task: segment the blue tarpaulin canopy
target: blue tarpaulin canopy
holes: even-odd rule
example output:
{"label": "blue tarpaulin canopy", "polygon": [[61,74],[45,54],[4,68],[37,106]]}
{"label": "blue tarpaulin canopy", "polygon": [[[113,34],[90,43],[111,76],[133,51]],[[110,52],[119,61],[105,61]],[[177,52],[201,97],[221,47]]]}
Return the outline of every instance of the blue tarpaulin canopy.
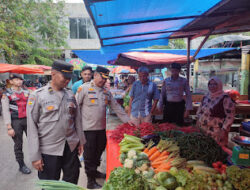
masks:
{"label": "blue tarpaulin canopy", "polygon": [[[100,50],[73,50],[74,53],[81,59],[88,63],[103,65],[108,65],[108,61],[109,61],[117,59],[118,55],[119,54],[123,52],[116,51],[112,53],[107,53],[103,54]],[[127,52],[134,52],[132,51],[139,52],[145,52],[164,53],[168,53],[180,55],[187,55],[187,50],[185,49],[132,49]],[[237,48],[209,48],[207,49],[201,49],[199,53],[197,54],[196,58],[200,58],[229,51],[235,50]],[[190,51],[190,55],[193,56],[196,51],[196,49],[191,49]]]}
{"label": "blue tarpaulin canopy", "polygon": [[87,9],[92,19],[98,34],[103,52],[111,52],[118,49],[122,52],[137,48],[146,48],[153,45],[167,45],[168,41],[168,38],[185,38],[183,37],[193,38],[204,35],[211,34],[217,34],[241,31],[250,31],[250,5],[249,0],[164,0],[84,0]]}

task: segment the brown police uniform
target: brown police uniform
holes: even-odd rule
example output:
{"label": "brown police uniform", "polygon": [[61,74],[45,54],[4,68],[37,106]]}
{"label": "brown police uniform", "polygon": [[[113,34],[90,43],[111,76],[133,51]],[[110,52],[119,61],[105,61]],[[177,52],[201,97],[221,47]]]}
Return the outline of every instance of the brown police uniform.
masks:
{"label": "brown police uniform", "polygon": [[[82,121],[82,129],[84,130],[87,142],[86,142],[84,150],[84,155],[85,171],[89,179],[95,178],[97,173],[97,168],[100,164],[100,158],[106,146],[106,107],[109,105],[123,122],[129,122],[129,117],[113,97],[111,93],[104,88],[101,88],[95,85],[94,81],[91,81],[80,86],[76,95],[76,100],[79,106],[81,111]],[[102,67],[97,67],[96,72],[99,72],[102,76],[108,78],[109,70]]]}
{"label": "brown police uniform", "polygon": [[[52,88],[50,82],[44,87],[40,88],[30,95],[27,107],[28,131],[28,140],[30,157],[31,161],[36,161],[42,159],[44,163],[44,167],[42,172],[38,172],[39,179],[59,180],[61,171],[63,169],[63,180],[69,182],[77,184],[80,164],[78,157],[78,144],[84,145],[85,141],[85,137],[83,132],[82,132],[81,117],[73,92],[70,90],[65,88],[59,91],[54,91]],[[69,78],[72,73],[72,65],[62,62],[55,61],[53,64],[52,69],[56,69],[64,74]]]}

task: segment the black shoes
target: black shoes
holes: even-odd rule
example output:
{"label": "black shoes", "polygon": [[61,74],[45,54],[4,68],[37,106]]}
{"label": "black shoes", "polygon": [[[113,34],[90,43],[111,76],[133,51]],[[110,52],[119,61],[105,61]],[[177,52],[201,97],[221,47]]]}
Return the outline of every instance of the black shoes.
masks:
{"label": "black shoes", "polygon": [[96,178],[88,178],[87,188],[90,189],[99,189],[103,187],[97,183],[95,179]]}
{"label": "black shoes", "polygon": [[104,173],[102,173],[98,171],[97,172],[95,177],[97,178],[106,179],[106,174]]}
{"label": "black shoes", "polygon": [[31,170],[25,165],[23,165],[23,166],[19,168],[19,171],[23,173],[24,174],[30,174],[31,172]]}

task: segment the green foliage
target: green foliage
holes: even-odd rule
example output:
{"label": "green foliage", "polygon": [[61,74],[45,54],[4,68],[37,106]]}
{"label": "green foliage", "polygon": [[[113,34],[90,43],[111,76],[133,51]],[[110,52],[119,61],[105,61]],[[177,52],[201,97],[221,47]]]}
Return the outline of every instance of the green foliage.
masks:
{"label": "green foliage", "polygon": [[153,49],[185,49],[186,47],[186,45],[184,39],[170,39],[169,42],[170,43],[166,46],[158,46],[156,45],[149,48]]}
{"label": "green foliage", "polygon": [[0,52],[5,58],[8,63],[15,64],[39,64],[50,65],[53,58],[58,58],[62,53],[63,49],[66,45],[66,40],[68,35],[67,20],[65,20],[64,5],[64,0],[54,4],[52,0],[2,0],[0,3]]}

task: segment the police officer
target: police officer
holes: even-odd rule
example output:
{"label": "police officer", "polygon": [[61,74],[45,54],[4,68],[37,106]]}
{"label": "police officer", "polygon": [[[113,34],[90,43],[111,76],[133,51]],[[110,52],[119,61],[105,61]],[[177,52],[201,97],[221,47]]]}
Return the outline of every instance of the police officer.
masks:
{"label": "police officer", "polygon": [[100,158],[106,146],[106,106],[109,105],[116,113],[123,122],[127,122],[131,123],[128,116],[125,112],[112,96],[110,92],[105,89],[104,86],[106,82],[109,77],[109,70],[103,67],[98,66],[95,72],[93,81],[86,83],[79,87],[76,95],[76,99],[81,111],[82,119],[82,126],[86,137],[87,143],[86,141],[83,157],[84,155],[85,171],[88,179],[87,188],[90,189],[94,189],[102,187],[96,182],[95,178],[106,178],[106,175],[96,170],[100,163]]}
{"label": "police officer", "polygon": [[[188,81],[184,78],[179,76],[181,69],[181,65],[177,63],[172,63],[170,69],[171,73],[171,77],[165,79],[162,87],[161,96],[159,107],[162,109],[164,108],[164,115],[165,121],[171,123],[175,123],[181,127],[184,123],[184,118],[188,118],[190,110],[192,110],[192,98]],[[184,99],[184,92],[186,96],[185,101]]]}
{"label": "police officer", "polygon": [[73,74],[73,66],[63,61],[56,60],[53,64],[51,73],[52,79],[47,85],[35,91],[30,95],[27,107],[28,131],[28,140],[30,157],[33,167],[38,170],[38,179],[59,180],[61,171],[63,171],[63,180],[72,183],[77,184],[79,175],[80,162],[78,156],[83,152],[83,144],[85,143],[85,139],[81,124],[81,117],[73,92],[70,90],[65,88],[68,84]]}
{"label": "police officer", "polygon": [[29,94],[29,91],[22,89],[23,79],[20,75],[16,74],[12,74],[10,77],[10,82],[12,86],[11,88],[7,88],[3,95],[1,100],[2,104],[3,112],[3,117],[5,125],[7,126],[8,134],[13,139],[14,143],[14,150],[16,159],[19,165],[19,171],[23,173],[24,174],[30,174],[31,170],[25,165],[24,160],[24,155],[22,150],[23,142],[23,132],[27,133],[26,107],[27,102]]}

